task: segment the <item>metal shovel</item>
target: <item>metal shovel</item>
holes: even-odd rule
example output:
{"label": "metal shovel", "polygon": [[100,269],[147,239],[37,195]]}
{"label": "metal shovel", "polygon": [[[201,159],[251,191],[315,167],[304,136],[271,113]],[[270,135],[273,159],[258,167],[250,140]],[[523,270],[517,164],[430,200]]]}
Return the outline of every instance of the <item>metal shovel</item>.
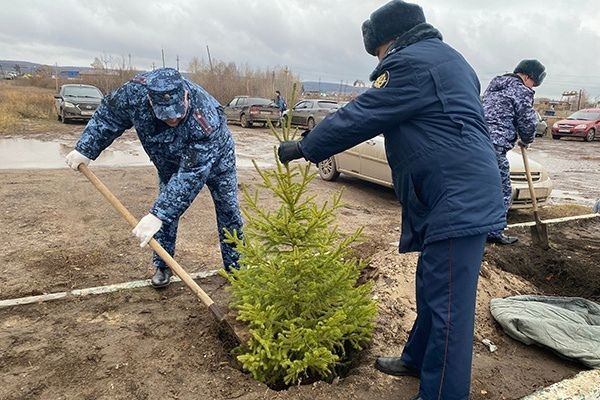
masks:
{"label": "metal shovel", "polygon": [[[232,326],[228,323],[223,314],[216,304],[191,277],[155,239],[151,239],[149,245],[171,269],[202,302],[211,312],[213,316],[223,329],[228,338],[236,342],[235,345],[242,343],[241,336],[236,333]],[[133,227],[137,226],[138,221],[123,205],[89,168],[84,164],[80,164],[77,169],[85,175],[88,179],[110,203],[127,221]]]}
{"label": "metal shovel", "polygon": [[537,202],[532,180],[528,159],[527,150],[524,146],[520,146],[524,164],[526,176],[528,184],[535,222],[535,225],[531,227],[532,245],[546,249],[550,248],[547,231],[547,225],[541,221],[538,211]]}

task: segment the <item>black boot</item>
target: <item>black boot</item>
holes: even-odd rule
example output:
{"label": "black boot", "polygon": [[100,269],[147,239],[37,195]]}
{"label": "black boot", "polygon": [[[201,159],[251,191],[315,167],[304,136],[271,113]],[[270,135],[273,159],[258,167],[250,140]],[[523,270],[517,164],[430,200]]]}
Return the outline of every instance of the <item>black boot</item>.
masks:
{"label": "black boot", "polygon": [[151,283],[154,288],[161,288],[165,287],[169,285],[172,274],[171,270],[168,268],[160,269],[162,268],[157,268],[155,273],[151,280]]}
{"label": "black boot", "polygon": [[488,243],[493,243],[497,244],[506,245],[512,244],[518,241],[518,237],[508,236],[503,233],[499,234],[501,235],[490,235],[486,238]]}
{"label": "black boot", "polygon": [[375,362],[375,368],[380,371],[387,374],[395,376],[409,376],[420,377],[420,371],[412,366],[407,365],[402,361],[400,357],[378,357]]}

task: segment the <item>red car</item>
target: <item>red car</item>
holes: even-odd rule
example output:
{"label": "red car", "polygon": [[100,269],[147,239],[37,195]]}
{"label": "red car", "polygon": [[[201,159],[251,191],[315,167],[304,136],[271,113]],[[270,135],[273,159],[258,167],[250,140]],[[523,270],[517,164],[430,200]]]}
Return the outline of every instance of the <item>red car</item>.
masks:
{"label": "red car", "polygon": [[567,119],[560,120],[553,124],[552,129],[552,137],[557,140],[563,137],[581,137],[585,142],[594,141],[596,133],[600,128],[600,108],[591,108],[589,109],[582,109],[569,116]]}

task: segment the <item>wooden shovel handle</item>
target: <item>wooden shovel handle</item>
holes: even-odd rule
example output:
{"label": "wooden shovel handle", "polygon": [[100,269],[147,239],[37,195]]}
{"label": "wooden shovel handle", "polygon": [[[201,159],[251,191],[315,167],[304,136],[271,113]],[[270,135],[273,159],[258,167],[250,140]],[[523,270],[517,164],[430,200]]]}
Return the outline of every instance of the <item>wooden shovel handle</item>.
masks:
{"label": "wooden shovel handle", "polygon": [[530,194],[530,198],[531,198],[534,217],[537,223],[541,223],[541,221],[538,214],[537,201],[535,193],[529,165],[527,150],[525,147],[520,147],[521,151],[527,180],[528,185]]}
{"label": "wooden shovel handle", "polygon": [[[178,263],[154,238],[148,244],[171,269],[194,293],[215,315],[220,322],[224,317],[214,302]],[[80,164],[77,169],[85,175],[88,179],[110,203],[127,221],[134,228],[139,222],[85,164]]]}

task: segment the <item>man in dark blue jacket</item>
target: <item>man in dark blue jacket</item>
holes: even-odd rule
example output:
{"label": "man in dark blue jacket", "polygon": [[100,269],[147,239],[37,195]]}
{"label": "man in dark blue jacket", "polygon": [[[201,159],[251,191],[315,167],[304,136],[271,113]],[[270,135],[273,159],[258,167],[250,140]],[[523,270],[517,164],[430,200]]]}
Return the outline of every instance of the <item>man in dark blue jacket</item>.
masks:
{"label": "man in dark blue jacket", "polygon": [[[225,269],[236,268],[239,255],[233,245],[225,242],[224,229],[237,233],[242,238],[242,222],[237,195],[237,182],[235,161],[234,142],[226,123],[226,118],[221,105],[200,86],[182,77],[179,72],[171,68],[161,68],[137,76],[106,97],[87,125],[75,147],[66,157],[67,164],[76,171],[80,163],[87,164],[96,157],[127,129],[134,127],[145,151],[157,169],[159,180],[159,194],[147,215],[142,218],[132,231],[144,247],[154,237],[169,254],[174,255],[179,218],[191,204],[206,183],[210,191],[216,208],[217,224],[222,256]],[[172,272],[158,255],[153,254],[153,264],[156,270],[151,282],[157,288],[168,286]]]}
{"label": "man in dark blue jacket", "polygon": [[505,227],[506,223],[502,202],[500,178],[495,156],[489,137],[479,96],[480,84],[474,71],[459,53],[443,42],[441,34],[425,21],[422,9],[418,5],[393,0],[372,13],[362,28],[365,47],[368,53],[378,57],[380,62],[371,76],[373,87],[322,121],[300,141],[283,142],[277,151],[281,162],[302,158],[317,163],[383,132],[395,190],[402,205],[402,233],[400,243],[400,252],[421,251],[416,274],[417,317],[401,357],[379,357],[375,365],[380,371],[393,375],[420,376],[420,390],[417,398],[425,400],[465,400],[469,398],[476,291],[478,275],[488,232]]}

